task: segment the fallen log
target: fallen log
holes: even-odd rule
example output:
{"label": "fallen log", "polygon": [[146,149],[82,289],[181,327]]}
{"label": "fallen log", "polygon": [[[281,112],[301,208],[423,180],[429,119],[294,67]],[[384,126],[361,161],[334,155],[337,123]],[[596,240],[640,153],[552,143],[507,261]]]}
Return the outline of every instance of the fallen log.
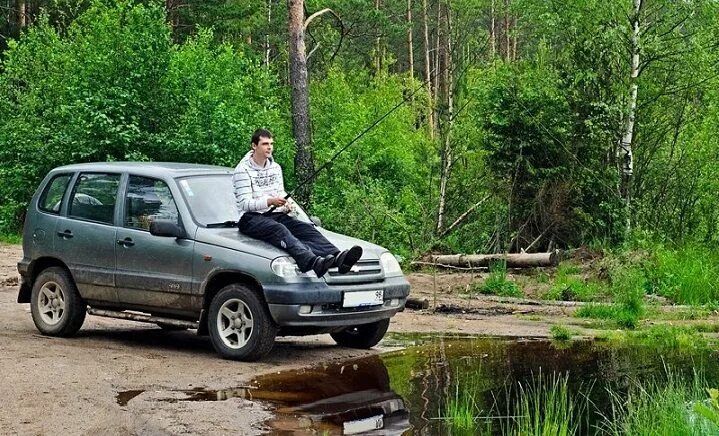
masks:
{"label": "fallen log", "polygon": [[416,310],[428,309],[429,307],[429,303],[428,299],[423,299],[412,297],[408,297],[405,307]]}
{"label": "fallen log", "polygon": [[486,254],[468,255],[464,254],[446,255],[431,255],[426,258],[428,261],[438,265],[447,265],[455,267],[472,268],[488,268],[492,263],[506,261],[507,268],[521,268],[544,267],[557,266],[559,262],[560,256],[559,249],[548,253],[520,253],[498,254]]}

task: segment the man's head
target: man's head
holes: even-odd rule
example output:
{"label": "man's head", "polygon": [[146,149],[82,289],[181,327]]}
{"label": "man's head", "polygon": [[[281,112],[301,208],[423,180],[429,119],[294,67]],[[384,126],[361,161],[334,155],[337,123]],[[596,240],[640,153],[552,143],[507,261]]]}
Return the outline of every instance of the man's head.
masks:
{"label": "man's head", "polygon": [[272,157],[273,145],[273,140],[272,133],[265,129],[257,129],[252,136],[251,145],[255,159],[259,161],[263,161]]}

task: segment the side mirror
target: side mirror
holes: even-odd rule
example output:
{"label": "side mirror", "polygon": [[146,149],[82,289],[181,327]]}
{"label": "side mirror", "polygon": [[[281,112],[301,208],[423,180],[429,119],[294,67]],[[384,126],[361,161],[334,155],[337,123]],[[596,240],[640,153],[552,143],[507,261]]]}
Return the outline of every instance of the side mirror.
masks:
{"label": "side mirror", "polygon": [[310,219],[317,227],[322,227],[321,221],[319,217],[315,216],[311,216]]}
{"label": "side mirror", "polygon": [[168,237],[183,238],[185,234],[184,230],[175,222],[167,220],[155,220],[150,223],[149,229],[149,233],[155,236]]}

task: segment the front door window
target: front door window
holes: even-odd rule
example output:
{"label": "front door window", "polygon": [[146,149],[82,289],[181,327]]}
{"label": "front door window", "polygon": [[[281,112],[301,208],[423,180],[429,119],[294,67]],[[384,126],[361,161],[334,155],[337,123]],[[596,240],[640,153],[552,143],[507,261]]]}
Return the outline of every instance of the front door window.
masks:
{"label": "front door window", "polygon": [[169,188],[164,181],[140,176],[130,176],[125,201],[125,208],[124,227],[142,230],[149,230],[150,223],[154,220],[168,220],[179,224],[178,215],[178,211]]}

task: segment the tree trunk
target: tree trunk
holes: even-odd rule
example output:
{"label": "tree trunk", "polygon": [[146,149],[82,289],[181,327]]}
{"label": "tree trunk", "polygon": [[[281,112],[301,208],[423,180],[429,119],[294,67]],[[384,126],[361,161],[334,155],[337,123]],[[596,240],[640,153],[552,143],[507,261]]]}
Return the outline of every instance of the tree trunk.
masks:
{"label": "tree trunk", "polygon": [[288,0],[289,4],[289,61],[293,131],[296,143],[295,166],[295,176],[298,183],[309,181],[299,188],[295,196],[305,207],[311,208],[311,197],[313,181],[309,180],[314,171],[314,164],[311,145],[310,128],[309,88],[303,25],[304,25],[304,0]]}
{"label": "tree trunk", "polygon": [[510,21],[509,10],[510,0],[505,0],[504,23],[504,48],[505,60],[508,61],[510,60],[511,52],[510,27]]}
{"label": "tree trunk", "polygon": [[271,52],[270,45],[270,33],[269,29],[271,29],[272,25],[272,0],[267,0],[267,22],[268,28],[267,32],[265,36],[265,67],[269,69],[270,56]]}
{"label": "tree trunk", "polygon": [[440,122],[440,109],[439,104],[440,86],[441,64],[440,66],[441,37],[442,33],[441,22],[441,15],[442,5],[441,1],[437,1],[437,8],[436,35],[435,41],[434,62],[434,82],[433,86],[434,92],[434,107],[435,113],[434,117],[435,125],[435,131],[439,134]]}
{"label": "tree trunk", "polygon": [[625,229],[627,233],[631,230],[631,200],[633,168],[633,161],[632,144],[637,106],[639,65],[640,59],[640,15],[642,4],[642,0],[633,0],[631,52],[630,94],[625,117],[623,121],[623,133],[618,152],[621,162],[621,193],[624,203],[626,218]]}
{"label": "tree trunk", "polygon": [[26,0],[18,0],[17,3],[18,25],[21,30],[27,26],[27,5]]}
{"label": "tree trunk", "polygon": [[[379,76],[381,69],[382,65],[381,54],[381,42],[380,29],[378,28],[376,29],[375,50],[375,57],[374,61],[375,67],[375,75]],[[375,11],[379,12],[380,8],[380,0],[375,0],[374,7],[375,7]]]}
{"label": "tree trunk", "polygon": [[176,33],[179,23],[179,13],[178,15],[179,0],[165,0],[166,15],[167,21],[170,26],[173,39],[177,37]]}
{"label": "tree trunk", "polygon": [[414,78],[414,69],[413,46],[413,34],[412,11],[412,0],[407,0],[407,19],[408,29],[407,33],[408,47],[408,60],[410,77],[411,83]]}
{"label": "tree trunk", "polygon": [[435,135],[435,129],[432,84],[432,77],[430,59],[430,45],[429,40],[428,19],[427,0],[423,0],[423,23],[424,43],[425,65],[425,77],[428,100],[427,103],[427,107],[429,130],[430,138],[433,142]]}
{"label": "tree trunk", "polygon": [[453,82],[452,33],[451,8],[448,2],[445,8],[445,15],[446,31],[444,38],[443,51],[442,55],[443,59],[443,70],[442,74],[443,78],[443,95],[446,99],[445,115],[443,119],[442,133],[443,145],[441,156],[442,167],[441,168],[439,201],[437,227],[437,234],[442,234],[444,222],[447,188],[453,161],[453,156],[451,142],[451,133],[453,121]]}
{"label": "tree trunk", "polygon": [[435,255],[429,256],[428,261],[433,263],[459,267],[481,267],[485,268],[490,266],[493,262],[500,262],[506,259],[506,266],[512,268],[548,267],[558,265],[560,256],[558,251],[554,251],[547,253],[523,253],[466,255],[462,254],[450,255]]}
{"label": "tree trunk", "polygon": [[489,34],[491,55],[492,59],[496,56],[496,42],[495,25],[496,27],[495,18],[495,0],[491,0],[490,9],[490,30]]}

